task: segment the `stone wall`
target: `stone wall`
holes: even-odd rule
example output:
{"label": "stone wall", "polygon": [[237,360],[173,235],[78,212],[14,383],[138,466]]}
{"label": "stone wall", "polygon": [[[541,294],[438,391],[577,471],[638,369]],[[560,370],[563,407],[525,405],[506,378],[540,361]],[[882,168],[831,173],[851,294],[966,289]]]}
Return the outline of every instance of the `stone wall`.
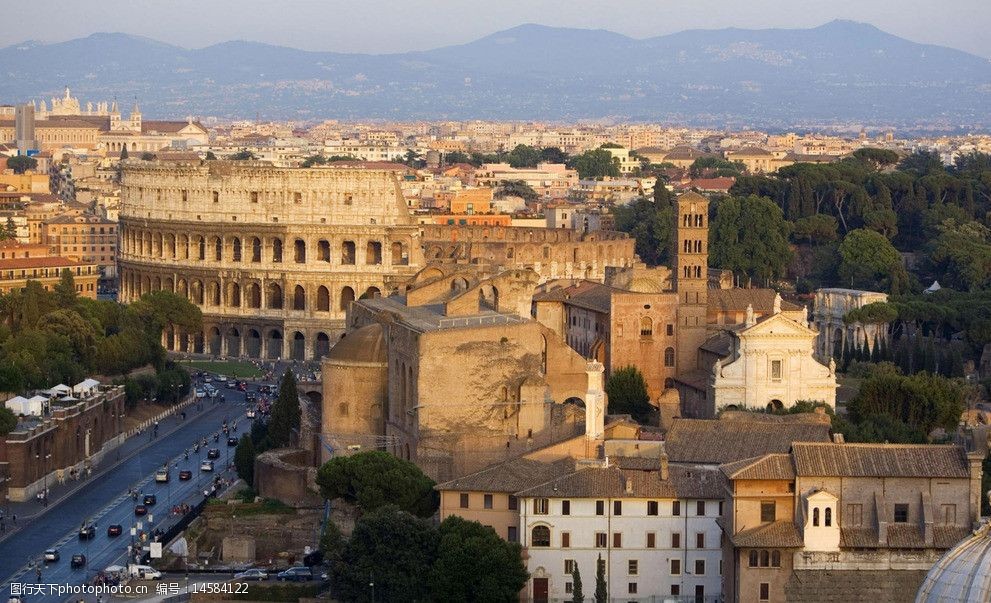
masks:
{"label": "stone wall", "polygon": [[265,452],[258,456],[255,463],[254,484],[259,496],[278,500],[290,506],[298,508],[322,508],[323,500],[319,495],[315,484],[316,470],[311,464],[312,453],[306,450],[292,449],[279,449]]}

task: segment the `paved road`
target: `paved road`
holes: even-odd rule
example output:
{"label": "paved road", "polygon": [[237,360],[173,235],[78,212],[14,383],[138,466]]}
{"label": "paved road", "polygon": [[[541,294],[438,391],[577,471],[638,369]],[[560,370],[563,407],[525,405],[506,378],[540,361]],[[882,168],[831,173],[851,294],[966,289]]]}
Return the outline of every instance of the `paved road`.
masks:
{"label": "paved road", "polygon": [[[162,424],[159,438],[152,440],[148,433],[134,437],[149,439],[150,444],[126,457],[113,470],[91,479],[61,505],[50,507],[43,516],[0,542],[0,576],[3,580],[0,596],[6,598],[10,582],[35,582],[35,572],[27,569],[28,564],[39,559],[45,548],[58,548],[61,560],[42,568],[42,584],[78,584],[93,577],[96,572],[110,565],[122,562],[131,539],[129,529],[139,519],[148,530],[148,517],[136,518],[133,511],[135,503],[127,493],[129,488],[157,496],[157,504],[149,509],[156,527],[176,519],[170,516],[171,507],[182,502],[191,503],[201,500],[203,487],[209,484],[213,475],[234,476],[222,471],[233,458],[234,448],[228,447],[222,433],[219,442],[214,443],[210,435],[220,430],[223,420],[238,418],[238,436],[248,430],[250,422],[244,418],[244,395],[233,390],[221,389],[227,401],[222,404],[203,403],[203,412],[188,411],[185,422],[174,419]],[[219,448],[222,456],[215,462],[216,470],[213,474],[199,471],[199,464],[206,454],[204,447],[184,460],[183,451],[204,437],[208,438],[208,448]],[[77,532],[83,520],[97,521],[97,537],[91,541],[79,541]],[[169,484],[154,483],[153,476],[168,460],[173,465]],[[76,553],[87,555],[87,568],[70,570],[70,557]],[[123,536],[108,538],[106,526],[120,523],[124,528]],[[178,470],[187,469],[193,472],[193,480],[178,481]],[[30,596],[31,601],[39,600],[38,596]]]}

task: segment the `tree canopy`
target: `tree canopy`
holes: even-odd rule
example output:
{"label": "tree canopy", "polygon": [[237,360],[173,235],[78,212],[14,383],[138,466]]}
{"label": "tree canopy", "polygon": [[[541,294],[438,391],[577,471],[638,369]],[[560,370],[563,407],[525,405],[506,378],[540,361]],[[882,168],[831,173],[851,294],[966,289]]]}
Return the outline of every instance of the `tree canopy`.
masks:
{"label": "tree canopy", "polygon": [[908,283],[908,276],[899,253],[882,234],[866,229],[857,229],[847,235],[839,246],[840,261],[839,268],[839,275],[843,283],[852,288],[887,291],[896,294],[906,290]]}
{"label": "tree canopy", "polygon": [[746,198],[730,197],[722,199],[716,206],[716,216],[711,225],[709,240],[709,262],[711,266],[732,270],[739,278],[766,283],[783,275],[792,255],[788,242],[788,238],[792,225],[784,219],[783,212],[771,201],[762,197],[751,196]]}
{"label": "tree canopy", "polygon": [[16,174],[23,174],[27,171],[36,169],[37,165],[37,159],[24,155],[18,155],[16,156],[7,158],[7,167],[12,170]]}
{"label": "tree canopy", "polygon": [[605,388],[608,398],[608,414],[628,414],[640,422],[646,422],[650,415],[652,408],[650,404],[646,383],[641,372],[635,366],[628,366],[614,370],[606,381]]}
{"label": "tree canopy", "polygon": [[251,150],[243,149],[229,156],[229,160],[239,161],[250,160],[254,160],[257,158]]}
{"label": "tree canopy", "polygon": [[618,177],[620,173],[619,159],[614,157],[606,150],[601,148],[587,151],[581,155],[573,156],[570,161],[569,166],[577,171],[581,179],[601,179],[605,177]]}
{"label": "tree canopy", "polygon": [[268,435],[270,446],[274,448],[290,446],[293,431],[298,430],[300,426],[301,416],[301,410],[299,405],[298,390],[295,376],[291,370],[287,369],[280,383],[278,396],[272,406],[270,418],[268,422]]}
{"label": "tree canopy", "polygon": [[433,488],[435,483],[414,464],[382,451],[370,451],[348,456],[336,456],[319,468],[316,480],[324,497],[331,500],[342,499],[357,506],[366,513],[387,505],[397,505],[401,510],[423,517],[431,517],[438,505],[438,497]]}
{"label": "tree canopy", "polygon": [[520,144],[515,147],[508,155],[508,161],[511,167],[518,168],[531,168],[536,167],[541,160],[541,151],[531,146]]}
{"label": "tree canopy", "polygon": [[435,600],[457,602],[512,602],[518,600],[520,590],[526,585],[528,574],[522,560],[520,544],[504,541],[492,528],[451,515],[440,524],[437,557],[433,564],[429,577],[430,589]]}

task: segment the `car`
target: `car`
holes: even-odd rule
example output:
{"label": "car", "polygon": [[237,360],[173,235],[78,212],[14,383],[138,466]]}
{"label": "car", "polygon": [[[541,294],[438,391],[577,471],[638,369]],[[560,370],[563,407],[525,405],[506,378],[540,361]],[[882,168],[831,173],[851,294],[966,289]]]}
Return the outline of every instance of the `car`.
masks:
{"label": "car", "polygon": [[70,565],[71,569],[76,569],[84,567],[86,564],[86,559],[85,555],[81,554],[75,554],[71,556]]}
{"label": "car", "polygon": [[79,539],[91,539],[95,538],[96,534],[96,528],[95,524],[91,523],[84,523],[78,531],[78,535]]}
{"label": "car", "polygon": [[234,574],[234,580],[243,580],[247,581],[251,580],[262,581],[269,579],[269,574],[264,569],[247,569],[247,570]]}
{"label": "car", "polygon": [[245,382],[241,380],[238,384],[237,389],[242,392],[246,392],[246,388],[247,386]]}
{"label": "car", "polygon": [[217,381],[222,382],[222,383],[227,382],[228,378],[224,375],[220,375],[217,377]]}
{"label": "car", "polygon": [[107,527],[107,536],[113,538],[111,537],[116,537],[122,535],[123,531],[122,525],[118,524],[113,524]]}
{"label": "car", "polygon": [[181,470],[178,475],[179,481],[187,481],[192,479],[192,472],[189,470]]}
{"label": "car", "polygon": [[206,383],[210,383],[213,381],[213,377],[211,375],[207,374],[204,378],[204,382]]}
{"label": "car", "polygon": [[278,581],[308,581],[313,579],[313,574],[311,568],[302,566],[295,566],[278,573],[276,577]]}
{"label": "car", "polygon": [[60,561],[60,555],[58,549],[49,549],[44,551],[43,558],[46,563],[52,563]]}
{"label": "car", "polygon": [[235,381],[231,380],[226,383],[226,384],[227,389],[229,389],[233,390],[237,388],[237,385]]}
{"label": "car", "polygon": [[209,460],[203,460],[200,465],[200,470],[206,472],[212,472],[214,469],[214,465],[213,461]]}
{"label": "car", "polygon": [[207,395],[205,390],[203,389],[196,389],[195,392],[195,397],[199,399],[205,398]]}
{"label": "car", "polygon": [[136,505],[134,508],[134,516],[143,516],[147,514],[149,509],[144,505]]}
{"label": "car", "polygon": [[257,413],[255,409],[249,409],[246,414],[247,418],[251,419],[255,418]]}
{"label": "car", "polygon": [[207,454],[207,458],[210,459],[219,459],[220,455],[220,449],[216,448],[212,448],[208,450]]}
{"label": "car", "polygon": [[257,396],[255,393],[251,392],[247,392],[245,395],[245,401],[248,402],[252,402],[256,400]]}
{"label": "car", "polygon": [[155,482],[160,483],[168,483],[170,476],[168,469],[159,469],[155,474]]}
{"label": "car", "polygon": [[146,494],[143,499],[143,506],[154,506],[157,502],[157,496],[153,494]]}
{"label": "car", "polygon": [[143,579],[149,579],[154,580],[163,578],[161,572],[150,566],[144,565],[131,565],[129,567],[131,576]]}
{"label": "car", "polygon": [[238,439],[234,437],[230,437],[227,439],[227,443],[228,447],[236,447],[238,444]]}

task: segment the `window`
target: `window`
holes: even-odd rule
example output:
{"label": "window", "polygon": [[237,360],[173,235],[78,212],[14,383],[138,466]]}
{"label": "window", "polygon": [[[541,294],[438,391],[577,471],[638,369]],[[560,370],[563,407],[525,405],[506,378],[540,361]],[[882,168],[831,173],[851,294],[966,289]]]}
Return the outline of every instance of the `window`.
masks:
{"label": "window", "polygon": [[561,548],[570,548],[570,532],[562,532],[561,539]]}
{"label": "window", "polygon": [[858,527],[862,525],[863,508],[862,504],[847,504],[846,517],[847,525],[854,527]]}
{"label": "window", "polygon": [[723,516],[723,509],[724,501],[719,501],[718,504],[718,516]]}
{"label": "window", "polygon": [[818,527],[820,523],[820,511],[818,507],[813,509],[812,525],[815,527]]}
{"label": "window", "polygon": [[824,511],[824,526],[829,527],[832,525],[832,512],[831,507],[826,507]]}
{"label": "window", "polygon": [[533,512],[537,515],[547,515],[549,511],[549,503],[548,499],[544,498],[538,498],[534,499]]}
{"label": "window", "polygon": [[672,584],[670,588],[670,592],[672,596],[680,596],[680,585],[676,584]]}
{"label": "window", "polygon": [[647,501],[647,515],[652,516],[658,516],[658,501]]}
{"label": "window", "polygon": [[782,360],[771,360],[771,379],[779,382],[782,378]]}
{"label": "window", "polygon": [[518,528],[515,526],[508,526],[507,533],[507,540],[510,542],[518,542]]}
{"label": "window", "polygon": [[666,335],[669,336],[673,336],[674,334],[674,328],[673,324],[669,323],[666,326]]}
{"label": "window", "polygon": [[760,567],[770,567],[770,554],[768,550],[760,550]]}
{"label": "window", "polygon": [[776,550],[771,552],[771,558],[770,563],[771,567],[779,568],[781,565],[781,552]]}
{"label": "window", "polygon": [[646,548],[656,548],[656,535],[653,531],[646,534]]}
{"label": "window", "polygon": [[680,516],[681,512],[681,508],[680,501],[677,500],[672,502],[672,515],[675,516]]}
{"label": "window", "polygon": [[460,493],[460,507],[465,509],[469,508],[469,493]]}
{"label": "window", "polygon": [[[214,203],[218,203],[219,201],[219,192],[217,191],[213,191],[212,194],[212,199]],[[252,202],[257,202],[257,193],[252,193]]]}
{"label": "window", "polygon": [[894,505],[894,523],[908,523],[908,504],[899,503]]}
{"label": "window", "polygon": [[700,501],[702,500],[696,502],[696,516],[705,516],[705,511],[706,505],[705,501]]}
{"label": "window", "polygon": [[622,501],[616,500],[618,501],[614,501],[614,505],[613,512],[614,515],[618,516],[622,515]]}
{"label": "window", "polygon": [[518,500],[516,496],[510,495],[508,498],[508,510],[518,510]]}
{"label": "window", "polygon": [[704,603],[705,599],[704,585],[696,585],[694,591],[695,589],[695,603]]}
{"label": "window", "polygon": [[638,560],[628,560],[628,574],[632,576],[638,575]]}
{"label": "window", "polygon": [[561,511],[562,515],[566,515],[564,516],[570,515],[570,500],[563,500],[562,503],[562,507]]}
{"label": "window", "polygon": [[664,367],[675,367],[675,352],[673,347],[667,347],[664,352]]}
{"label": "window", "polygon": [[493,494],[485,494],[483,500],[483,507],[486,509],[493,509]]}
{"label": "window", "polygon": [[701,559],[697,559],[699,560],[695,560],[695,574],[701,576],[705,574],[705,561]]}
{"label": "window", "polygon": [[754,568],[758,567],[759,559],[759,554],[757,550],[750,550],[748,556],[748,567]]}
{"label": "window", "polygon": [[573,592],[573,583],[571,582],[566,582],[565,585],[565,593],[568,594],[572,594]]}
{"label": "window", "polygon": [[637,583],[635,582],[631,582],[629,583],[628,584],[628,593],[631,594],[637,594]]}
{"label": "window", "polygon": [[696,549],[705,549],[705,533],[696,533]]}
{"label": "window", "polygon": [[618,532],[613,533],[613,548],[622,548],[622,534]]}
{"label": "window", "polygon": [[[250,193],[250,202],[253,203],[258,203],[259,201],[259,193],[255,191],[254,191]],[[215,191],[214,195],[215,203],[217,199],[217,194]]]}
{"label": "window", "polygon": [[670,559],[670,575],[681,575],[681,559]]}
{"label": "window", "polygon": [[595,544],[596,548],[606,548],[607,544],[607,534],[603,532],[597,532],[595,535]]}
{"label": "window", "polygon": [[671,534],[671,548],[680,548],[681,544],[680,533],[676,532]]}
{"label": "window", "polygon": [[762,523],[773,522],[775,521],[776,515],[775,503],[772,501],[762,501],[760,504],[760,519]]}
{"label": "window", "polygon": [[532,529],[531,538],[531,546],[536,547],[550,547],[550,529],[546,526],[536,526]]}
{"label": "window", "polygon": [[575,560],[571,559],[566,559],[564,562],[564,573],[569,575],[574,573],[575,568],[576,564]]}
{"label": "window", "polygon": [[643,317],[640,322],[640,335],[643,337],[652,337],[652,322],[651,318],[647,317]]}
{"label": "window", "polygon": [[596,503],[596,515],[604,515],[604,508],[605,502],[602,500],[597,500]]}
{"label": "window", "polygon": [[759,583],[759,601],[767,601],[770,599],[769,594],[769,583]]}

